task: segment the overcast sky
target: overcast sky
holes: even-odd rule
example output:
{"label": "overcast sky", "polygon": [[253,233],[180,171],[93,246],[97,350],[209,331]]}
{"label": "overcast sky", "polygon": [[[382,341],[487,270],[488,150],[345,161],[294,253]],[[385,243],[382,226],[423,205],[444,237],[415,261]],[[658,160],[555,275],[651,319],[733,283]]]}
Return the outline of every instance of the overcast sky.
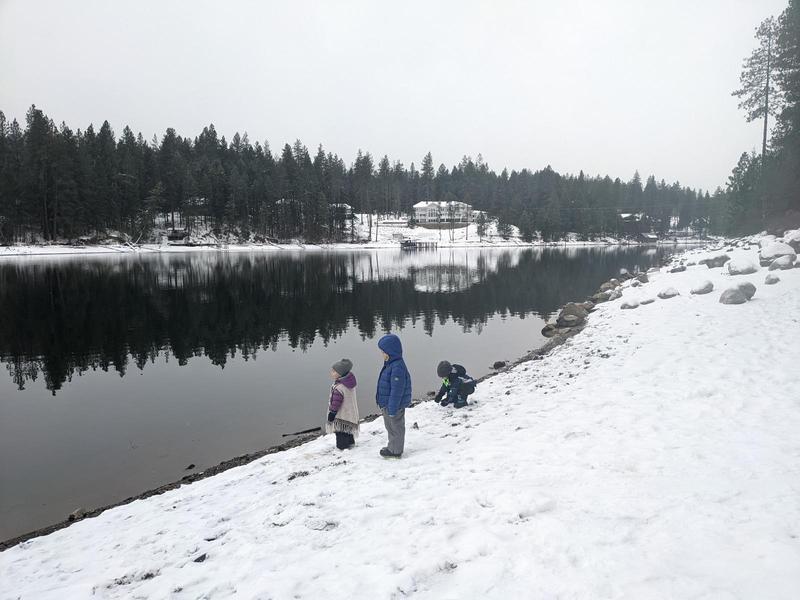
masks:
{"label": "overcast sky", "polygon": [[149,139],[170,127],[193,139],[208,122],[229,139],[235,131],[248,132],[252,142],[268,140],[274,151],[299,137],[313,152],[319,143],[351,163],[358,149],[419,166],[422,156],[431,150],[435,162],[452,166],[464,155],[482,154],[493,170],[552,167],[563,173],[609,174],[628,180],[635,170],[693,187],[712,188],[724,184],[740,153],[760,146],[760,124],[747,124],[730,92],[737,87],[741,61],[754,48],[753,30],[764,17],[782,12],[787,0],[486,1],[380,2],[376,0],[315,2],[120,0],[0,0],[0,110],[23,123],[26,110],[33,102],[55,120],[81,129],[108,119],[118,134],[126,124]]}

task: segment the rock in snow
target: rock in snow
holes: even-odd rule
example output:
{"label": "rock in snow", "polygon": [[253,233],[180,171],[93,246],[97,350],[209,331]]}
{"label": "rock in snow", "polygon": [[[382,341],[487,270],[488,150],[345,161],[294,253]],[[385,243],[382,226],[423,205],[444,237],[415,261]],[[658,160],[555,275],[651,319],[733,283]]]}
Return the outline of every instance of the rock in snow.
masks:
{"label": "rock in snow", "polygon": [[719,302],[725,304],[742,304],[747,302],[747,298],[743,292],[738,288],[730,288],[726,290],[722,293],[720,297]]}
{"label": "rock in snow", "polygon": [[[561,311],[557,320],[557,325],[560,327],[572,326],[583,323],[588,315],[588,311],[582,305],[571,302],[566,304]],[[568,316],[573,316],[577,318],[575,320],[571,320],[569,325],[565,319]]]}
{"label": "rock in snow", "polygon": [[668,287],[657,294],[659,298],[663,299],[667,299],[675,297],[681,294],[673,287]]}
{"label": "rock in snow", "polygon": [[748,301],[752,299],[755,294],[756,290],[755,285],[749,282],[742,282],[737,285],[737,287],[745,296]]}
{"label": "rock in snow", "polygon": [[772,285],[777,284],[780,280],[780,278],[772,273],[768,273],[766,276],[764,284],[768,285]]}
{"label": "rock in snow", "polygon": [[727,267],[729,274],[734,275],[745,275],[754,273],[758,271],[759,267],[755,262],[748,258],[744,257],[743,258],[729,261]]}
{"label": "rock in snow", "polygon": [[723,266],[731,258],[726,254],[716,256],[705,259],[700,260],[698,264],[705,264],[709,268],[718,268]]}
{"label": "rock in snow", "polygon": [[638,300],[633,299],[623,301],[620,307],[622,309],[633,309],[638,308],[639,304]]}
{"label": "rock in snow", "polygon": [[795,257],[790,255],[783,255],[773,260],[769,265],[769,271],[780,270],[786,270],[790,269],[794,267],[794,263]]}
{"label": "rock in snow", "polygon": [[796,252],[800,252],[800,228],[795,230],[791,230],[784,233],[783,242],[791,246]]}
{"label": "rock in snow", "polygon": [[707,294],[713,291],[714,287],[712,281],[706,281],[696,286],[691,290],[691,294],[700,295]]}
{"label": "rock in snow", "polygon": [[681,265],[674,267],[668,272],[673,273],[677,273],[686,271],[686,266],[682,265]]}
{"label": "rock in snow", "polygon": [[793,260],[796,256],[795,250],[789,245],[782,242],[774,242],[760,249],[759,256],[762,266],[767,266],[775,259],[782,256],[791,256]]}

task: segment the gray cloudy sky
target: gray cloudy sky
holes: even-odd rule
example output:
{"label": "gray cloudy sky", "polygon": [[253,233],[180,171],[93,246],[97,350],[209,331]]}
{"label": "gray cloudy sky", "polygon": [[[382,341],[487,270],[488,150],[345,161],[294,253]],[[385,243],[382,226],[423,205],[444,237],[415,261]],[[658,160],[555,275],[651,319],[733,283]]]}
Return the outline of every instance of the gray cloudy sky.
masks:
{"label": "gray cloudy sky", "polygon": [[236,130],[249,133],[251,141],[267,139],[274,150],[299,138],[313,151],[319,142],[351,163],[358,148],[410,165],[431,150],[436,164],[454,165],[463,155],[482,154],[492,168],[539,169],[550,163],[557,171],[630,177],[635,170],[694,187],[712,188],[723,184],[741,152],[760,146],[759,124],[746,124],[730,92],[737,87],[741,61],[754,48],[753,30],[763,18],[783,10],[787,0],[486,1],[396,2],[361,1],[315,2],[120,0],[0,0],[0,110],[21,121],[33,102],[55,120],[79,128],[108,119],[118,134],[126,124],[150,138],[172,125],[181,135],[194,137],[210,121],[229,139]]}

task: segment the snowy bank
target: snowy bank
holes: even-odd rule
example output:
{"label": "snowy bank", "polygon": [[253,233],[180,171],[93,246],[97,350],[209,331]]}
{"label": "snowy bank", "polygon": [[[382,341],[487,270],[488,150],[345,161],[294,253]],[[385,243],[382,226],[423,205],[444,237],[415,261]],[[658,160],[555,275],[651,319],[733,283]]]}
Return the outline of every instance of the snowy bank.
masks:
{"label": "snowy bank", "polygon": [[[460,229],[427,229],[421,226],[380,225],[370,230],[358,216],[355,228],[355,237],[361,241],[357,243],[305,243],[298,241],[291,243],[252,243],[234,239],[219,240],[207,229],[193,232],[189,244],[175,243],[144,243],[140,244],[122,243],[71,245],[66,242],[55,244],[27,244],[0,246],[0,257],[68,255],[73,254],[106,254],[192,252],[204,252],[211,251],[234,252],[308,251],[399,249],[402,240],[433,244],[442,249],[453,248],[563,247],[650,245],[610,237],[606,237],[593,241],[579,241],[577,234],[568,234],[565,239],[554,242],[535,240],[528,242],[523,241],[517,228],[512,226],[510,235],[506,238],[498,234],[496,222],[489,223],[483,236],[478,236],[478,226],[474,223]],[[707,240],[683,239],[679,241],[664,238],[657,245],[695,245],[707,242]],[[123,234],[115,233],[118,238]]]}
{"label": "snowy bank", "polygon": [[[524,363],[481,383],[470,407],[456,411],[427,402],[407,412],[406,454],[397,462],[378,457],[386,436],[380,421],[365,424],[356,449],[340,453],[329,436],[161,495],[128,504],[0,553],[0,598],[371,598],[751,598],[794,599],[800,596],[800,435],[800,377],[795,346],[800,336],[800,268],[773,270],[760,266],[757,243],[717,251],[692,250],[641,282],[632,279],[619,286],[620,298],[597,305],[583,331],[540,360]],[[755,261],[757,272],[733,276],[724,268],[699,263],[723,253],[740,262]],[[745,281],[755,284],[756,294],[742,305],[721,305],[720,293]],[[777,284],[763,284],[769,273],[779,277]],[[711,282],[713,292],[691,294]],[[669,287],[679,294],[658,298]],[[622,311],[624,301],[637,306]]]}

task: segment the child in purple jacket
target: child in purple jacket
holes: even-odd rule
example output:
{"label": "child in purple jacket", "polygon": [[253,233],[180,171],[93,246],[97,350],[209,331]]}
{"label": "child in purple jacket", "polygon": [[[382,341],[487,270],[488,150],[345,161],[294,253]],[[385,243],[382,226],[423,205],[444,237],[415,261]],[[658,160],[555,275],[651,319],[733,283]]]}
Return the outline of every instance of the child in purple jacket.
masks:
{"label": "child in purple jacket", "polygon": [[356,389],[356,380],[352,370],[353,362],[345,358],[332,364],[331,377],[334,381],[332,385],[328,407],[328,414],[325,429],[326,433],[335,433],[337,447],[341,450],[351,448],[355,443],[355,439],[359,431],[359,418]]}

